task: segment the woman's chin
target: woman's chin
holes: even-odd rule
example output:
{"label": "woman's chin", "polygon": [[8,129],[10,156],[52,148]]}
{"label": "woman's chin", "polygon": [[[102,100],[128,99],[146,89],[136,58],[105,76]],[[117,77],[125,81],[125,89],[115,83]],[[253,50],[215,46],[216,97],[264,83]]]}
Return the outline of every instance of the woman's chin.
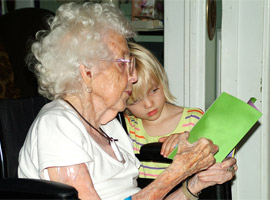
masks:
{"label": "woman's chin", "polygon": [[114,106],[114,109],[117,110],[117,113],[120,112],[124,111],[126,107],[126,103],[127,99],[126,97],[125,99],[123,99],[117,103],[118,104]]}
{"label": "woman's chin", "polygon": [[126,104],[123,104],[122,108],[119,109],[118,112],[123,112],[125,110],[126,106]]}

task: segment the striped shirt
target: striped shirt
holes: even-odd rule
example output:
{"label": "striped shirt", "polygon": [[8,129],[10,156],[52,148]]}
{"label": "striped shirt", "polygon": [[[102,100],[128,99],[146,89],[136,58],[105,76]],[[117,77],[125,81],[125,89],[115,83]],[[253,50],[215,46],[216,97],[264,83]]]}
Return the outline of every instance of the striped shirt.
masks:
{"label": "striped shirt", "polygon": [[[133,142],[133,147],[135,155],[136,153],[137,155],[140,151],[141,146],[145,144],[154,142],[158,142],[158,139],[165,136],[169,136],[170,134],[179,133],[186,131],[190,131],[192,128],[198,121],[202,116],[204,114],[203,111],[197,108],[184,108],[183,113],[178,125],[177,126],[174,131],[170,133],[163,136],[149,136],[145,130],[142,123],[142,120],[133,116],[129,116],[125,115],[125,119],[129,135]],[[169,164],[164,163],[150,162],[141,162],[141,166],[139,170],[139,177],[142,178],[150,178],[154,179],[158,176],[167,168]]]}

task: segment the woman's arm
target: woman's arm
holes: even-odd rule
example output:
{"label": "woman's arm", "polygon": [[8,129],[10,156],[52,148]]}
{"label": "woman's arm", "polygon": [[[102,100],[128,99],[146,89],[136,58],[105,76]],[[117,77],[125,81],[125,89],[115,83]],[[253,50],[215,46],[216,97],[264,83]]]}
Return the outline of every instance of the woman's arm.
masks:
{"label": "woman's arm", "polygon": [[100,200],[100,198],[97,193],[93,185],[91,177],[85,164],[78,164],[76,165],[60,167],[53,167],[47,168],[49,174],[50,180],[59,182],[67,184],[72,186],[76,188],[78,192],[79,196],[79,198],[85,200],[89,199],[94,200]]}
{"label": "woman's arm", "polygon": [[[212,143],[212,141],[203,138],[192,144],[187,141],[188,133],[184,133],[179,135],[179,139],[177,155],[175,156],[172,164],[158,177],[153,182],[136,194],[132,196],[132,200],[141,199],[147,199],[152,200],[163,199],[169,191],[171,191],[175,186],[188,177],[198,172],[207,168],[215,163],[214,155],[217,151],[218,147]],[[178,191],[180,195],[181,192]]]}

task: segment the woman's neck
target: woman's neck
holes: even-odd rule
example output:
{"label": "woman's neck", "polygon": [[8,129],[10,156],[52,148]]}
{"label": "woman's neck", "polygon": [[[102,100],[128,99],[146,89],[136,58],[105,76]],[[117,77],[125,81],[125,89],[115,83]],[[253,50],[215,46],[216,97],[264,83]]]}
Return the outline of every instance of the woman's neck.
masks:
{"label": "woman's neck", "polygon": [[85,99],[85,98],[78,96],[72,95],[68,95],[64,97],[64,100],[69,102],[77,111],[78,112],[90,123],[96,128],[99,128],[99,123],[98,118],[94,109],[94,105],[92,105],[90,101]]}

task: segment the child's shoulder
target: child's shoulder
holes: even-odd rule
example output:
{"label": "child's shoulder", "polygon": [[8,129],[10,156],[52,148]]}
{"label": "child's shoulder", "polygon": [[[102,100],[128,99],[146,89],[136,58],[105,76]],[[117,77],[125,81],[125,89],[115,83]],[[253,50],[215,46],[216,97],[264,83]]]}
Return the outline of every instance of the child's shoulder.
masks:
{"label": "child's shoulder", "polygon": [[195,107],[185,107],[184,109],[186,110],[187,114],[192,115],[197,115],[201,116],[205,113],[204,112],[202,109]]}
{"label": "child's shoulder", "polygon": [[135,116],[131,115],[124,114],[125,119],[132,119],[137,118]]}
{"label": "child's shoulder", "polygon": [[142,123],[141,119],[138,118],[132,115],[128,115],[124,114],[125,120],[126,125],[128,130],[134,130],[138,128],[141,128],[143,126]]}
{"label": "child's shoulder", "polygon": [[196,112],[202,114],[204,114],[204,111],[202,109],[195,107],[186,107],[184,108],[188,111],[186,112]]}
{"label": "child's shoulder", "polygon": [[184,109],[185,108],[174,104],[167,103],[169,104],[165,105],[167,106],[167,111],[172,114],[175,113],[182,113]]}
{"label": "child's shoulder", "polygon": [[138,121],[138,118],[132,115],[130,115],[124,114],[125,120],[126,122],[133,123]]}
{"label": "child's shoulder", "polygon": [[169,109],[174,111],[172,112],[183,112],[181,113],[187,112],[187,114],[195,114],[197,113],[199,115],[203,115],[204,113],[205,112],[201,109],[196,107],[182,107],[177,105],[171,104],[170,106],[171,108]]}

